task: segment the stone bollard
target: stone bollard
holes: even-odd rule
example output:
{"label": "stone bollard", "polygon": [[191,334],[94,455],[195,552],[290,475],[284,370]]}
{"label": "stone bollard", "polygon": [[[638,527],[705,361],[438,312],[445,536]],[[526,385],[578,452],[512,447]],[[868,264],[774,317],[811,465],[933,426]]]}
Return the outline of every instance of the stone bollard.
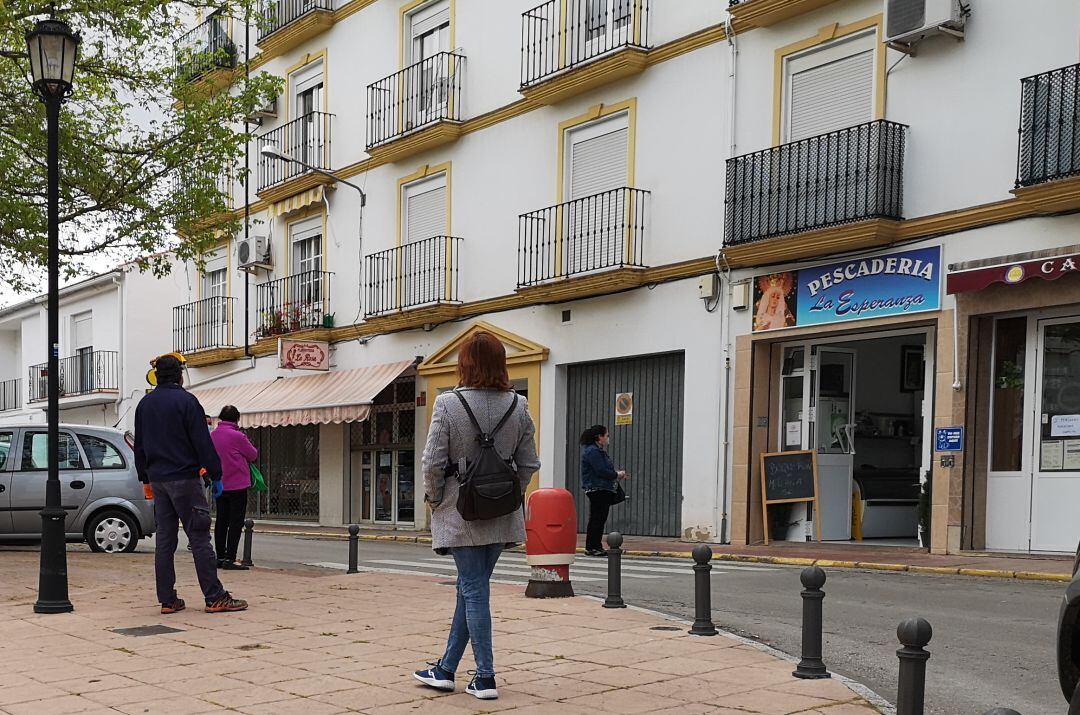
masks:
{"label": "stone bollard", "polygon": [[349,548],[348,574],[354,574],[358,573],[359,532],[361,528],[357,525],[353,524],[348,527],[349,538],[348,536]]}
{"label": "stone bollard", "polygon": [[607,536],[608,570],[608,589],[607,596],[603,604],[604,608],[622,608],[626,607],[621,595],[621,560],[623,537],[619,532],[612,532]]}
{"label": "stone bollard", "polygon": [[1000,708],[995,708],[984,714],[987,715],[1022,715],[1016,711],[1012,709],[1008,708],[998,707]]}
{"label": "stone bollard", "polygon": [[913,618],[901,622],[897,630],[897,637],[903,647],[896,651],[900,662],[899,670],[897,704],[896,715],[924,715],[925,682],[926,678],[926,663],[931,654],[924,649],[932,637],[932,626],[923,618]]}
{"label": "stone bollard", "polygon": [[694,563],[695,620],[692,627],[689,631],[690,635],[705,636],[714,636],[718,633],[711,619],[711,573],[712,567],[710,561],[713,555],[712,548],[705,544],[698,544],[692,551]]}
{"label": "stone bollard", "polygon": [[254,565],[252,561],[252,544],[254,521],[251,519],[246,519],[244,523],[244,534],[243,557],[241,563],[242,566],[250,567]]}
{"label": "stone bollard", "polygon": [[818,566],[811,566],[801,572],[800,579],[804,589],[801,593],[803,605],[802,638],[802,655],[793,676],[804,679],[818,679],[831,677],[822,661],[823,642],[822,636],[823,622],[823,602],[825,595],[822,588],[826,580],[826,572]]}

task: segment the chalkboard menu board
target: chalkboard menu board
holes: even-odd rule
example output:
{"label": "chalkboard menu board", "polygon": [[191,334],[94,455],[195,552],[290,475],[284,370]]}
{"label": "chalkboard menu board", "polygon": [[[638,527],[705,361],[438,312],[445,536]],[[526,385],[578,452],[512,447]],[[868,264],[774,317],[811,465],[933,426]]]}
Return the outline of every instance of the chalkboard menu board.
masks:
{"label": "chalkboard menu board", "polygon": [[820,542],[820,523],[817,500],[817,471],[816,452],[813,450],[761,453],[760,469],[762,484],[762,505],[766,545],[769,543],[769,533],[768,504],[800,502],[814,502],[814,521]]}

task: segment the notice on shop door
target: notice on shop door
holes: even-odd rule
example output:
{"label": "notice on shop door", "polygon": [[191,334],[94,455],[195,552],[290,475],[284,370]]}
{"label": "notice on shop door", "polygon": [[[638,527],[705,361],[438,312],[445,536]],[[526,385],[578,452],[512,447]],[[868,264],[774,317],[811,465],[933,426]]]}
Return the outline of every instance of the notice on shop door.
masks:
{"label": "notice on shop door", "polygon": [[1063,442],[1059,441],[1045,441],[1041,443],[1040,465],[1041,471],[1057,471],[1063,468],[1064,457]]}

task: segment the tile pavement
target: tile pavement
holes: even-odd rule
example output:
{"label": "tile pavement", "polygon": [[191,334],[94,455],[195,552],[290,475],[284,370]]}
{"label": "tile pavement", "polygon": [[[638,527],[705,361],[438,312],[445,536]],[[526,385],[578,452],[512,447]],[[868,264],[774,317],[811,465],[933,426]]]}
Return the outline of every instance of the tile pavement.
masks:
{"label": "tile pavement", "polygon": [[[257,570],[225,574],[226,585],[253,605],[245,614],[205,615],[186,553],[177,555],[181,590],[190,610],[173,616],[161,616],[153,600],[152,555],[105,556],[71,551],[68,556],[74,614],[43,616],[33,615],[38,554],[24,550],[0,550],[0,663],[0,715],[31,715],[124,713],[128,715],[192,715],[224,711],[260,715],[335,715],[339,713],[520,713],[670,713],[870,715],[878,711],[838,681],[800,681],[790,676],[791,665],[726,637],[699,639],[678,631],[653,629],[670,623],[637,610],[603,610],[591,599],[526,600],[518,586],[493,585],[494,638],[501,699],[483,702],[461,692],[441,695],[416,684],[410,672],[440,654],[453,608],[453,590],[445,579],[382,574],[343,575],[338,572]],[[181,630],[177,633],[140,637],[117,634],[113,629],[162,623]],[[473,667],[468,653],[460,672]]]}

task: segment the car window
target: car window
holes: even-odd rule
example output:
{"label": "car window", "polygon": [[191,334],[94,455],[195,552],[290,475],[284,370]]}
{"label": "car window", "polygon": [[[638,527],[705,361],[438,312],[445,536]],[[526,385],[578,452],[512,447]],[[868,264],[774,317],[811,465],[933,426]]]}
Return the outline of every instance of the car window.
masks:
{"label": "car window", "polygon": [[0,471],[4,470],[8,466],[8,462],[13,436],[13,432],[0,432]]}
{"label": "car window", "polygon": [[[46,432],[27,432],[24,437],[23,444],[22,465],[21,469],[25,471],[38,470],[46,470],[48,466],[48,452],[47,448],[48,436]],[[59,469],[64,470],[85,469],[77,444],[72,435],[61,432],[59,436]]]}
{"label": "car window", "polygon": [[78,438],[82,445],[91,469],[121,469],[126,466],[123,458],[119,451],[109,442],[98,437],[84,434],[78,434]]}

